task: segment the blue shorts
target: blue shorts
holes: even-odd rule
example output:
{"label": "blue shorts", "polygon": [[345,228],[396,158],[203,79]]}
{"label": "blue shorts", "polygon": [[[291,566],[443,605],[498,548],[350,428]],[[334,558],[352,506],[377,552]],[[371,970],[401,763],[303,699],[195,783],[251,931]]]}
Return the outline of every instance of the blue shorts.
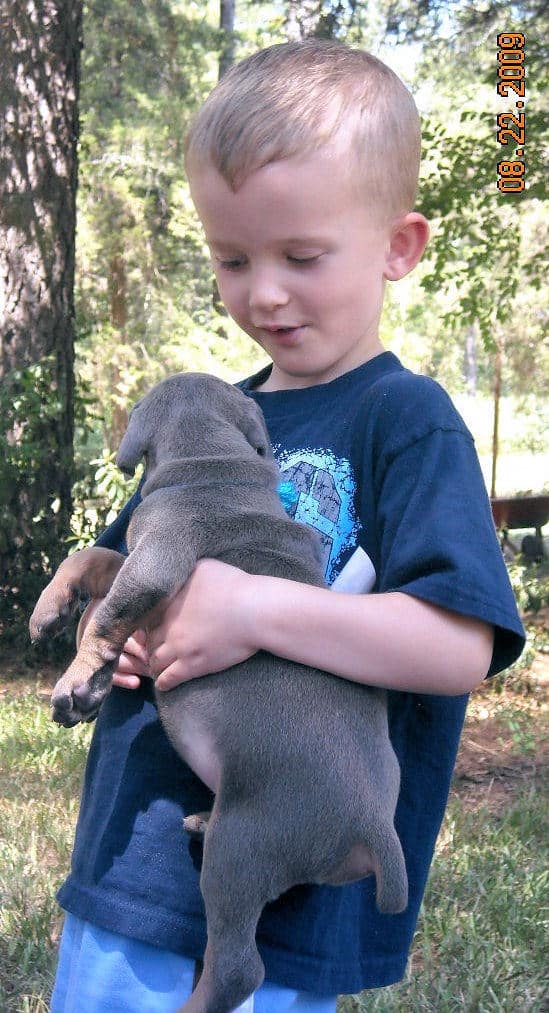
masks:
{"label": "blue shorts", "polygon": [[[57,974],[49,1013],[172,1013],[191,995],[195,966],[192,959],[98,928],[67,913],[61,940]],[[337,998],[296,991],[265,981],[254,995],[238,1009],[244,1013],[335,1013]]]}

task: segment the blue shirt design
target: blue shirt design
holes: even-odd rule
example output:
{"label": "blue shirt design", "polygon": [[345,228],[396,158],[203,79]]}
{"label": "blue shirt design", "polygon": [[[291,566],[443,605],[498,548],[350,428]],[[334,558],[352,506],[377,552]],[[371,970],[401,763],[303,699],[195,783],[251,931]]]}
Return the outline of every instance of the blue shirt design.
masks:
{"label": "blue shirt design", "polygon": [[355,505],[356,483],[350,463],[346,458],[337,456],[328,449],[301,449],[293,452],[284,450],[278,445],[273,448],[280,467],[282,480],[291,483],[296,492],[295,502],[286,508],[289,516],[314,528],[319,533],[323,549],[326,582],[331,585],[341,568],[342,558],[346,551],[357,544],[360,525],[357,518]]}

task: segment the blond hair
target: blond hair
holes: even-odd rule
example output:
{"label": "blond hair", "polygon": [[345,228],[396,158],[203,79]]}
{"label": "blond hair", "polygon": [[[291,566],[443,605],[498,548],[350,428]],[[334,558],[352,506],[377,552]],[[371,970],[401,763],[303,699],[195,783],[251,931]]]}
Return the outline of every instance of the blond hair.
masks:
{"label": "blond hair", "polygon": [[413,207],[416,194],[421,143],[419,117],[412,96],[395,73],[372,54],[332,41],[308,40],[271,46],[243,60],[228,72],[210,94],[191,125],[186,144],[186,163],[189,174],[211,164],[235,191],[251,173],[269,163],[294,156],[307,156],[324,147],[345,145],[353,175],[363,195],[392,215],[405,213]]}

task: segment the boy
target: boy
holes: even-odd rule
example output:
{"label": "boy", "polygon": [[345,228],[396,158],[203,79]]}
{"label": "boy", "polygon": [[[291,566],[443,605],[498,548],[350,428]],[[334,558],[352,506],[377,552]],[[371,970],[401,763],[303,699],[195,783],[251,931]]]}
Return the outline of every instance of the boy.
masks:
{"label": "boy", "polygon": [[[390,730],[403,775],[396,823],[407,860],[411,901],[402,916],[381,916],[375,908],[372,877],[343,887],[299,886],[267,908],[260,921],[257,939],[268,979],[254,997],[256,1013],[290,1010],[334,1013],[337,994],[392,984],[403,975],[436,838],[444,810],[468,694],[484,677],[509,665],[522,649],[523,633],[501,555],[471,437],[439,385],[410,373],[380,345],[378,330],[386,280],[399,280],[418,263],[428,238],[428,223],[413,209],[419,164],[420,123],[411,97],[397,77],[375,58],[338,44],[312,41],[272,47],[239,64],[218,85],[195,120],[187,146],[187,168],[193,197],[206,234],[222,299],[237,323],[266,350],[273,363],[241,385],[262,407],[284,478],[296,491],[289,511],[321,532],[329,584],[351,558],[359,561],[359,585],[375,594],[335,593],[282,580],[245,574],[217,561],[203,560],[147,639],[141,630],[126,644],[114,690],[100,711],[89,759],[71,873],[59,896],[68,914],[52,1011],[170,1010],[189,995],[194,965],[205,949],[205,928],[198,886],[200,849],[190,848],[181,829],[181,815],[210,808],[209,792],[176,757],[159,726],[146,673],[153,673],[161,690],[229,666],[261,649],[389,690]],[[100,541],[119,548],[134,499]]]}

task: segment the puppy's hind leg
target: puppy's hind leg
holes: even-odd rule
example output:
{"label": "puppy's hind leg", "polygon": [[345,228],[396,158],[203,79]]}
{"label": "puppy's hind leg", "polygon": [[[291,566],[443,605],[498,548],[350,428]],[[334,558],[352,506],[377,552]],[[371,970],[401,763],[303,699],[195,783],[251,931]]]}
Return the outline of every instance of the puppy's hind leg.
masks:
{"label": "puppy's hind leg", "polygon": [[268,901],[280,895],[290,884],[274,883],[273,871],[276,867],[272,854],[262,852],[262,846],[253,819],[237,807],[218,815],[215,806],[206,831],[203,866],[200,883],[206,909],[208,938],[202,974],[194,992],[178,1013],[231,1013],[262,984],[264,976],[264,967],[255,943],[255,932],[262,909]]}

